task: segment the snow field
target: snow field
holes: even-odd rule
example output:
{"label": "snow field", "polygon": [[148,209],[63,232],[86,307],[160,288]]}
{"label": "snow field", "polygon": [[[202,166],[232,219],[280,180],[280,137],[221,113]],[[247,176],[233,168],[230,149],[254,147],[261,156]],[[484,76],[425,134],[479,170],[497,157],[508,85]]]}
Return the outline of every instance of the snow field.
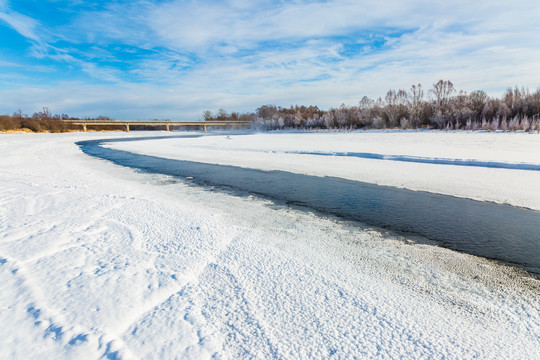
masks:
{"label": "snow field", "polygon": [[163,176],[143,174],[83,155],[74,143],[79,139],[126,136],[117,134],[9,135],[0,139],[0,312],[0,347],[0,358],[157,358],[381,358],[449,358],[532,359],[540,353],[539,282],[512,268],[487,260],[428,245],[412,244],[408,239],[286,207],[251,197],[240,198],[188,185]]}

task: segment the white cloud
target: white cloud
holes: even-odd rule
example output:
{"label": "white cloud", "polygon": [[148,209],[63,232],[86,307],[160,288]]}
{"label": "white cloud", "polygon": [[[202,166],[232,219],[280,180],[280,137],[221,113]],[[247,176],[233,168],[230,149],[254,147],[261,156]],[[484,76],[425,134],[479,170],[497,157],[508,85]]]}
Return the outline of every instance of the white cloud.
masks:
{"label": "white cloud", "polygon": [[[497,96],[507,86],[518,85],[535,89],[540,83],[540,39],[540,24],[534,19],[540,8],[536,1],[518,1],[509,5],[506,1],[476,2],[460,0],[454,1],[374,2],[337,0],[321,2],[230,1],[201,5],[194,1],[175,1],[155,4],[145,1],[123,5],[115,2],[104,11],[83,13],[69,25],[49,30],[55,38],[74,45],[69,49],[43,45],[34,47],[34,55],[74,65],[94,78],[109,82],[101,85],[87,85],[68,81],[41,87],[20,85],[20,91],[0,91],[0,109],[39,109],[43,106],[80,116],[105,114],[120,118],[160,118],[191,119],[200,117],[202,110],[223,107],[230,111],[250,111],[263,104],[270,103],[285,106],[293,104],[313,104],[325,108],[345,103],[354,104],[364,95],[372,97],[383,96],[389,88],[407,88],[419,82],[428,88],[439,79],[450,79],[460,88],[471,91],[481,88]],[[35,20],[10,14],[10,25],[29,38],[35,35]],[[140,53],[136,57],[120,60],[111,48],[116,45],[128,46]],[[366,45],[345,53],[346,47],[356,43]],[[81,51],[76,45],[81,43],[93,45]],[[125,60],[130,66],[113,66]]]}
{"label": "white cloud", "polygon": [[[416,29],[430,26],[447,27],[465,26],[486,31],[497,29],[513,30],[515,25],[522,24],[523,16],[530,20],[534,20],[534,9],[538,9],[538,4],[534,1],[522,1],[512,5],[512,10],[506,1],[494,0],[487,7],[485,2],[457,1],[409,1],[391,0],[382,2],[336,0],[320,2],[272,2],[254,3],[250,6],[239,7],[218,3],[201,5],[194,1],[174,1],[148,8],[147,25],[169,45],[180,49],[203,50],[216,44],[234,44],[247,47],[265,41],[274,41],[345,35],[357,31],[377,32],[386,29]],[[535,26],[532,21],[528,26]]]}

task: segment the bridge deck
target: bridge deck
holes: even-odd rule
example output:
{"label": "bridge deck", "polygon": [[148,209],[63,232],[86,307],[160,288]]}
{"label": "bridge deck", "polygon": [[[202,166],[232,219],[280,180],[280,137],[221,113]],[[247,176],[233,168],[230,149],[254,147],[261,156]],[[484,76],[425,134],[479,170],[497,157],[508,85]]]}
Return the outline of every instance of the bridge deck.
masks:
{"label": "bridge deck", "polygon": [[135,126],[139,125],[148,126],[165,126],[168,132],[172,126],[180,127],[181,126],[202,126],[205,132],[208,126],[243,126],[241,125],[247,126],[251,124],[251,121],[198,121],[156,121],[118,120],[120,121],[112,120],[62,120],[65,122],[72,125],[82,126],[83,131],[87,131],[87,126],[121,126],[125,127],[126,131],[130,132],[130,126]]}

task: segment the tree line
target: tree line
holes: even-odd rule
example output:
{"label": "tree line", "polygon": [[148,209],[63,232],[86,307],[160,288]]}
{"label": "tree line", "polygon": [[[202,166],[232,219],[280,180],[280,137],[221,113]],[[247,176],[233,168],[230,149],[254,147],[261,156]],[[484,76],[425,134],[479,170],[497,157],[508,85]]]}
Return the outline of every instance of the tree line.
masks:
{"label": "tree line", "polygon": [[237,113],[228,114],[221,108],[215,117],[210,111],[203,112],[204,120],[251,120],[255,128],[263,130],[290,129],[408,129],[427,128],[451,130],[467,130],[540,131],[540,88],[532,93],[526,88],[508,88],[501,98],[490,97],[483,91],[466,92],[456,90],[452,82],[440,80],[431,89],[425,90],[421,84],[411,86],[409,90],[389,90],[385,97],[374,100],[364,96],[357,105],[322,110],[315,106],[292,106],[288,108],[272,105],[263,105],[254,112],[241,114]]}
{"label": "tree line", "polygon": [[[11,115],[0,115],[0,131],[14,130],[27,129],[33,132],[51,132],[56,133],[79,130],[81,126],[74,126],[62,120],[81,120],[78,118],[69,116],[65,114],[52,114],[48,107],[44,107],[42,111],[36,112],[31,116],[24,114],[20,109]],[[100,116],[96,118],[86,118],[89,120],[112,120],[106,116]]]}
{"label": "tree line", "polygon": [[[374,100],[364,96],[356,105],[322,110],[315,106],[292,106],[288,108],[274,105],[264,105],[249,113],[233,112],[229,114],[222,108],[214,115],[208,110],[203,112],[203,120],[238,120],[251,121],[253,129],[266,130],[289,129],[393,129],[397,128],[408,129],[427,128],[449,130],[491,130],[540,132],[540,88],[533,92],[523,88],[508,88],[500,98],[490,97],[483,91],[474,91],[470,93],[455,90],[453,82],[441,80],[425,91],[421,84],[411,86],[409,90],[389,90],[384,98]],[[0,131],[21,129],[25,128],[35,132],[62,132],[79,129],[63,121],[68,119],[79,120],[64,114],[55,116],[46,107],[41,111],[29,116],[19,110],[11,115],[0,115]],[[111,120],[106,116],[98,116],[97,120]],[[109,130],[117,129],[114,125]]]}

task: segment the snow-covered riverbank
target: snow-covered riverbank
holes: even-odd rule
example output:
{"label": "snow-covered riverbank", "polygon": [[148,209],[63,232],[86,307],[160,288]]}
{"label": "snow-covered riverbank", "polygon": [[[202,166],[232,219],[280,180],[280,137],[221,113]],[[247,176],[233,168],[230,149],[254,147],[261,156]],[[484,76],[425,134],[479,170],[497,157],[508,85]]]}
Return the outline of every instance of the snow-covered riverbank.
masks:
{"label": "snow-covered riverbank", "polygon": [[[141,174],[84,155],[73,142],[83,139],[145,135],[143,134],[42,134],[0,136],[0,324],[0,358],[212,358],[400,358],[487,358],[530,359],[540,352],[539,282],[512,269],[483,259],[428,245],[411,245],[406,239],[278,206],[252,197],[240,198],[179,183],[167,177]],[[336,166],[316,155],[288,154],[284,151],[365,151],[347,148],[349,134],[325,134],[330,142],[310,140],[320,134],[260,135],[253,137],[218,136],[205,138],[114,144],[131,150],[196,160],[212,159],[244,166],[284,166],[284,170],[311,171],[319,175],[340,175],[321,170],[354,172],[348,161],[359,161],[365,171],[354,174],[371,173],[391,179],[408,165],[440,167],[444,165],[399,163],[398,170],[393,168],[397,162],[355,158]],[[535,208],[538,194],[522,190],[505,193],[521,205]],[[517,162],[501,148],[500,155],[478,155],[478,159]],[[533,181],[539,172],[497,169],[501,172],[519,171],[516,181]],[[428,154],[400,152],[416,156],[460,157],[457,149],[455,153]],[[366,152],[383,153],[385,148],[376,140]],[[535,153],[518,162],[536,163]],[[524,140],[531,154],[536,142]],[[521,203],[528,195],[536,201]],[[459,172],[464,182],[469,174]],[[508,151],[523,152],[506,145]]]}
{"label": "snow-covered riverbank", "polygon": [[[187,139],[151,140],[139,142],[118,143],[107,145],[113,148],[160,157],[272,170],[279,170],[321,176],[332,176],[378,184],[437,193],[519,206],[540,210],[540,171],[525,170],[531,167],[540,170],[540,134],[516,133],[454,132],[429,131],[409,132],[400,131],[382,132],[359,131],[348,133],[269,133],[240,136],[211,136],[198,139]],[[496,168],[505,165],[514,169]],[[379,156],[388,160],[378,160]]]}

